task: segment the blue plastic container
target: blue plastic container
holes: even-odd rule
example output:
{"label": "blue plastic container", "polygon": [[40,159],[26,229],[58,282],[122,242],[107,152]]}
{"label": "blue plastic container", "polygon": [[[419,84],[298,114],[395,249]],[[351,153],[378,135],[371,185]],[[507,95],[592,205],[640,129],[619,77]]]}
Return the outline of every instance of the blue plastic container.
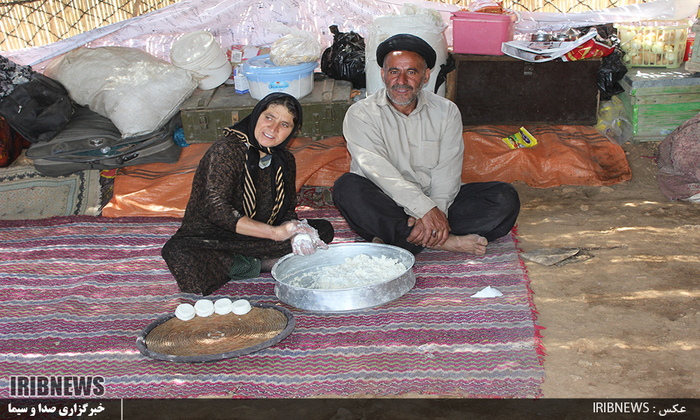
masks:
{"label": "blue plastic container", "polygon": [[314,70],[318,65],[318,61],[309,62],[293,66],[275,66],[270,59],[268,55],[261,55],[249,59],[244,62],[242,69],[243,73],[248,81],[250,93],[252,97],[258,100],[273,92],[284,92],[293,96],[298,99],[307,95],[313,90],[313,74]]}

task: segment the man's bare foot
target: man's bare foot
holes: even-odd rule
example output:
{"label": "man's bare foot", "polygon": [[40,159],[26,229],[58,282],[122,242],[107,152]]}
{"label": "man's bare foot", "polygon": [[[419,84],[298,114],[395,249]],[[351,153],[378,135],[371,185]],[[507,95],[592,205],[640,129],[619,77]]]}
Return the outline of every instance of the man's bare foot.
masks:
{"label": "man's bare foot", "polygon": [[374,243],[381,244],[385,244],[385,243],[382,239],[378,237],[374,237],[371,242]]}
{"label": "man's bare foot", "polygon": [[460,252],[472,254],[477,256],[481,256],[485,255],[486,249],[488,242],[486,238],[476,234],[472,234],[460,236],[450,234],[448,238],[442,246],[433,248],[431,249],[443,250],[453,252]]}

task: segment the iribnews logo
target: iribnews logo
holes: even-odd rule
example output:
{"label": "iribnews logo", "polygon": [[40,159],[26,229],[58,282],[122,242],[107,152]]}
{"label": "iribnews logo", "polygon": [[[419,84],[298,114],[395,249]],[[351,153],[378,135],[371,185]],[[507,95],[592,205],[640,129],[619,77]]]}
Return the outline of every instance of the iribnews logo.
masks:
{"label": "iribnews logo", "polygon": [[10,376],[9,393],[11,397],[48,397],[101,396],[105,394],[104,378],[100,376]]}

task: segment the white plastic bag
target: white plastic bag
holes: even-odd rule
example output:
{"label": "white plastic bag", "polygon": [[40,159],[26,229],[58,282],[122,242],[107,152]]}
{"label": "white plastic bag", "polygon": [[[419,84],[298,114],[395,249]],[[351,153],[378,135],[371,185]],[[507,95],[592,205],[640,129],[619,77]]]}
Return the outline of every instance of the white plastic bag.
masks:
{"label": "white plastic bag", "polygon": [[633,126],[627,118],[627,114],[621,99],[617,96],[613,96],[610,100],[602,102],[600,105],[598,115],[598,122],[595,127],[599,133],[603,135],[611,141],[620,145],[632,140],[633,136]]}
{"label": "white plastic bag", "polygon": [[285,35],[274,41],[270,48],[270,60],[277,66],[293,66],[308,62],[317,61],[320,57],[322,53],[322,46],[316,35],[310,32],[287,26],[278,22],[271,22],[265,26],[270,30]]}

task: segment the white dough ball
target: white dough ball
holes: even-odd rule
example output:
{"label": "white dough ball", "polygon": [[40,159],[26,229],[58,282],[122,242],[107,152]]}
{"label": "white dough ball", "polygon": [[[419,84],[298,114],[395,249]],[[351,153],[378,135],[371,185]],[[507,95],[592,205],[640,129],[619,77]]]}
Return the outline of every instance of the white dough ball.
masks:
{"label": "white dough ball", "polygon": [[206,317],[211,316],[214,312],[214,304],[209,300],[203,299],[196,302],[194,306],[197,316]]}
{"label": "white dough ball", "polygon": [[244,315],[251,311],[252,307],[248,300],[242,299],[240,299],[235,301],[232,304],[232,312],[237,315]]}
{"label": "white dough ball", "polygon": [[187,303],[183,303],[178,306],[175,311],[175,316],[179,319],[183,321],[187,321],[195,317],[195,309],[192,305]]}
{"label": "white dough ball", "polygon": [[232,309],[232,301],[227,298],[223,298],[218,300],[214,303],[214,308],[216,314],[223,315],[230,313]]}

